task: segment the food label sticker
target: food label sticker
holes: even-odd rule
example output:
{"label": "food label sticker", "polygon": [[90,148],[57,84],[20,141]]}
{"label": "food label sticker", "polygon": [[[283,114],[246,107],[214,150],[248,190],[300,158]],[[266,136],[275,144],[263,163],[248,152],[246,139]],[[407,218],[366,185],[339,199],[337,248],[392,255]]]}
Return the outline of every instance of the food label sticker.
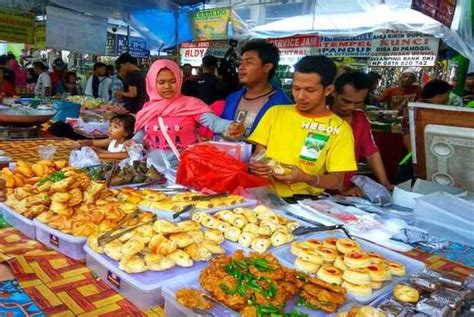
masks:
{"label": "food label sticker", "polygon": [[118,288],[120,288],[121,281],[120,277],[119,277],[114,273],[110,271],[107,271],[107,280],[111,283]]}
{"label": "food label sticker", "polygon": [[59,247],[60,241],[58,237],[52,234],[50,234],[50,241],[51,245],[56,246],[54,247]]}
{"label": "food label sticker", "polygon": [[304,161],[315,162],[317,161],[320,155],[322,150],[326,144],[329,139],[329,136],[316,133],[310,132],[307,136],[302,147],[299,158]]}

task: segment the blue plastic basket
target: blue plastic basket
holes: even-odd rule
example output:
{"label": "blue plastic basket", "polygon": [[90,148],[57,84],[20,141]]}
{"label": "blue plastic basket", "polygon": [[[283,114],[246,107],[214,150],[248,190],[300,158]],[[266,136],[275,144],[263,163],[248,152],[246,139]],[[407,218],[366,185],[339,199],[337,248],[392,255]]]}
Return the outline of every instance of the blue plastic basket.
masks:
{"label": "blue plastic basket", "polygon": [[60,121],[65,122],[67,117],[68,118],[78,118],[80,113],[80,104],[71,102],[63,101],[56,101],[53,105],[53,109],[56,111],[54,116],[52,119],[53,122],[58,122]]}

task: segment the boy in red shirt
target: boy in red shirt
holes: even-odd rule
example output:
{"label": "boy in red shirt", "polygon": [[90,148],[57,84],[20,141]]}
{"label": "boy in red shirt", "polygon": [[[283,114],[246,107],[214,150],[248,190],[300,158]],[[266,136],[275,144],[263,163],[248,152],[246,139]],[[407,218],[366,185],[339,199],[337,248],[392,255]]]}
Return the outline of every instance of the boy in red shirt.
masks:
{"label": "boy in red shirt", "polygon": [[[366,115],[360,108],[363,106],[371,85],[369,77],[365,74],[361,72],[346,73],[338,77],[335,83],[334,101],[331,110],[350,124],[353,131],[356,161],[359,162],[360,158],[364,157],[374,173],[378,182],[390,189],[392,186],[387,177],[379,150],[373,139],[370,123]],[[346,172],[341,193],[346,195],[357,196],[361,196],[361,192],[359,188],[355,187],[350,180],[355,173],[353,172]]]}

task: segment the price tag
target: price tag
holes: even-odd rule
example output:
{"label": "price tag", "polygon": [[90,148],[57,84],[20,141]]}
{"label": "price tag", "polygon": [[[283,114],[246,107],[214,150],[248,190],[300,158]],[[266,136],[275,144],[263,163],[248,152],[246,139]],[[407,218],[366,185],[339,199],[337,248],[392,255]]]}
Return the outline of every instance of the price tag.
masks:
{"label": "price tag", "polygon": [[118,288],[120,288],[121,281],[120,277],[119,277],[114,273],[110,271],[107,271],[107,280],[111,283]]}
{"label": "price tag", "polygon": [[52,234],[50,234],[50,241],[51,245],[56,246],[54,247],[59,247],[60,241],[58,237]]}

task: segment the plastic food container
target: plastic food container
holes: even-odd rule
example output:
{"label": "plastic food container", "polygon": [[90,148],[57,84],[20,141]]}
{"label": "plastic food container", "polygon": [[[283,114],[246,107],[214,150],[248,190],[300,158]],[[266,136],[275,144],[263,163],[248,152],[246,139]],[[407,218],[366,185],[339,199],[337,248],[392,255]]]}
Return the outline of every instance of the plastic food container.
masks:
{"label": "plastic food container", "polygon": [[67,118],[77,118],[79,117],[81,105],[77,103],[65,101],[58,101],[54,103],[53,108],[56,112],[53,118],[52,119],[53,122],[60,122],[58,121],[65,122]]}
{"label": "plastic food container", "polygon": [[[188,268],[176,267],[161,272],[151,271],[147,271],[142,273],[132,274],[127,273],[119,269],[119,263],[104,254],[98,254],[92,250],[86,245],[84,249],[87,255],[86,260],[87,267],[94,272],[111,287],[138,307],[142,309],[147,309],[164,303],[164,298],[162,294],[162,288],[166,286],[171,279],[184,276],[192,272],[198,272],[209,264],[206,262],[194,262],[193,266]],[[239,247],[226,241],[222,245],[226,251],[226,254],[231,254]]]}
{"label": "plastic food container", "polygon": [[52,228],[44,224],[37,220],[34,220],[33,223],[36,229],[36,239],[44,244],[49,247],[73,259],[78,260],[83,260],[87,257],[84,250],[84,246],[87,240],[87,237],[76,237],[62,232],[58,230]]}
{"label": "plastic food container", "polygon": [[[408,276],[422,270],[426,264],[385,248],[371,243],[364,240],[356,239],[359,243],[363,251],[366,252],[372,251],[379,254],[388,260],[399,262],[405,266],[405,276],[401,277],[394,276],[391,280],[383,284],[382,288],[373,291],[373,293],[369,296],[355,296],[348,293],[347,297],[362,304],[368,304],[378,297],[391,291],[396,284],[403,280]],[[288,244],[273,250],[273,254],[280,260],[291,263],[290,267],[294,267],[295,256],[290,252],[291,244]],[[314,239],[323,240],[328,237],[343,238],[348,238],[341,232],[332,231],[334,232],[322,232],[303,236],[296,239],[296,241],[305,241],[309,239]]]}
{"label": "plastic food container", "polygon": [[[140,209],[144,211],[149,211],[154,213],[160,218],[169,220],[174,221],[178,221],[185,220],[190,218],[190,214],[186,213],[179,217],[173,220],[173,212],[169,211],[161,210],[157,210],[157,209],[139,206]],[[224,210],[231,210],[236,208],[249,207],[253,207],[257,205],[257,200],[246,200],[239,204],[232,205],[228,206],[219,206],[215,208],[200,210],[210,214],[212,214]]]}
{"label": "plastic food container", "polygon": [[13,210],[3,203],[0,203],[0,208],[3,212],[3,216],[4,220],[28,237],[32,239],[36,238],[35,228],[33,224],[33,220],[28,219],[28,218],[23,216],[17,212]]}

